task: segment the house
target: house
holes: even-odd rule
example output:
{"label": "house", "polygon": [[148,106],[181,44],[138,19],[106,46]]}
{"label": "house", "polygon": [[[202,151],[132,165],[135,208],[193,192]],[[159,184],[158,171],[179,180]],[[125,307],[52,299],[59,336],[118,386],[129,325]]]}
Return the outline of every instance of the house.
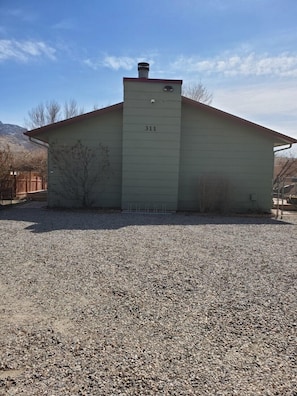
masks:
{"label": "house", "polygon": [[127,210],[166,211],[219,211],[229,210],[238,212],[270,210],[274,159],[274,148],[295,143],[295,139],[214,108],[187,98],[181,95],[182,80],[149,79],[149,63],[138,63],[139,78],[124,78],[124,102],[39,128],[25,133],[29,137],[48,145],[48,207],[70,207],[89,206]]}

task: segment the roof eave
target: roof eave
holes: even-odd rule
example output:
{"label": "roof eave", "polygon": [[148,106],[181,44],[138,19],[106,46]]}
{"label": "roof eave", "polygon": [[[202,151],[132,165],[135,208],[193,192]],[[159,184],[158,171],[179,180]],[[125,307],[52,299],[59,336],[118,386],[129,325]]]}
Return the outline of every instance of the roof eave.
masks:
{"label": "roof eave", "polygon": [[101,109],[95,110],[91,112],[85,113],[68,119],[49,124],[39,128],[24,132],[24,136],[25,135],[29,137],[34,137],[40,140],[47,142],[48,141],[41,138],[40,135],[45,135],[46,133],[56,129],[71,125],[76,122],[81,121],[105,114],[114,111],[122,109],[123,105],[123,101],[119,103],[115,104]]}
{"label": "roof eave", "polygon": [[151,83],[156,83],[173,84],[177,84],[181,85],[183,82],[183,80],[168,79],[164,79],[146,78],[142,78],[128,77],[124,77],[123,80],[125,82],[132,82]]}
{"label": "roof eave", "polygon": [[292,144],[297,143],[297,139],[294,138],[273,130],[247,120],[242,118],[205,104],[186,97],[182,95],[182,102],[186,104],[191,104],[189,105],[195,106],[200,109],[203,109],[217,114],[231,120],[235,120],[247,126],[253,127],[266,134],[270,136],[274,141],[274,146],[279,146],[287,144]]}

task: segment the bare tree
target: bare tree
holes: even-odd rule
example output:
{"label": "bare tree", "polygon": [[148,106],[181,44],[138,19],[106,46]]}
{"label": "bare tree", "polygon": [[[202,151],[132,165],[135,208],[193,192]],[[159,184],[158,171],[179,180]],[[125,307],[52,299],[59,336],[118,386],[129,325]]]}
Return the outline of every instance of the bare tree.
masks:
{"label": "bare tree", "polygon": [[79,107],[77,103],[74,99],[65,102],[63,109],[61,105],[57,101],[53,100],[49,101],[45,103],[41,103],[35,107],[28,111],[28,119],[24,120],[29,130],[42,127],[49,124],[53,123],[79,115],[84,113],[84,109]]}
{"label": "bare tree", "polygon": [[44,126],[46,123],[45,107],[43,103],[40,103],[39,105],[34,108],[31,109],[28,113],[29,121],[26,121],[27,126],[28,124],[29,129],[32,129]]}
{"label": "bare tree", "polygon": [[185,96],[196,101],[204,103],[209,105],[212,102],[213,96],[201,82],[197,83],[184,85],[182,91],[183,96]]}
{"label": "bare tree", "polygon": [[64,105],[64,118],[67,119],[84,113],[84,109],[83,107],[79,108],[77,102],[73,99],[70,100],[65,102]]}
{"label": "bare tree", "polygon": [[46,112],[46,124],[50,124],[58,121],[61,119],[60,115],[61,111],[61,107],[59,103],[57,101],[53,100],[48,102],[47,102],[45,106]]}
{"label": "bare tree", "polygon": [[8,145],[5,147],[0,149],[0,181],[6,179],[7,175],[9,175],[10,165],[11,167],[13,159],[11,151]]}
{"label": "bare tree", "polygon": [[45,178],[47,174],[47,150],[42,148],[35,150],[31,151],[27,150],[19,151],[11,151],[11,150],[8,144],[6,147],[0,149],[0,180],[6,180],[7,176],[9,176],[12,169],[19,171],[35,171],[39,173]]}
{"label": "bare tree", "polygon": [[216,174],[205,174],[200,177],[199,182],[199,204],[201,212],[213,212],[224,213],[228,212],[229,208],[230,198],[230,184],[228,179],[224,175]]}
{"label": "bare tree", "polygon": [[39,173],[45,181],[47,178],[47,149],[40,148],[36,150],[30,151],[28,150],[20,151],[13,153],[13,164],[14,168],[20,171],[34,171]]}
{"label": "bare tree", "polygon": [[35,107],[28,111],[28,117],[30,119],[25,121],[29,129],[39,128],[45,125],[56,122],[60,120],[60,115],[61,107],[58,102],[54,101],[46,102],[46,104],[40,103]]}
{"label": "bare tree", "polygon": [[297,177],[297,159],[292,157],[277,157],[275,161],[274,177],[273,184],[274,188],[276,188],[278,184],[284,180],[286,178],[293,177]]}
{"label": "bare tree", "polygon": [[13,160],[13,157],[10,149],[8,145],[7,146],[0,149],[0,198],[2,198],[2,195],[5,191],[6,190],[10,188],[9,180],[10,178],[10,172]]}
{"label": "bare tree", "polygon": [[94,203],[94,192],[103,191],[110,176],[109,150],[107,146],[100,144],[96,147],[88,147],[79,140],[73,145],[60,145],[53,143],[50,147],[51,166],[54,172],[57,176],[56,182],[57,186],[53,191],[56,195],[60,196],[64,199],[71,201],[77,206],[82,207],[92,207]]}

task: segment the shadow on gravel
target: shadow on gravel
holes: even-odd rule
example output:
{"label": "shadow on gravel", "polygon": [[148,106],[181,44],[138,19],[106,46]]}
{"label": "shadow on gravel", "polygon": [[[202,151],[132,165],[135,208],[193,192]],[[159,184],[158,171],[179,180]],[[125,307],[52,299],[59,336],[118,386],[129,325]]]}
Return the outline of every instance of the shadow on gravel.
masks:
{"label": "shadow on gravel", "polygon": [[290,225],[297,224],[284,220],[277,220],[267,216],[233,216],[203,215],[195,213],[157,214],[144,214],[113,212],[104,212],[96,210],[58,210],[48,209],[44,206],[32,207],[24,205],[18,206],[2,207],[0,211],[0,220],[19,221],[31,224],[24,224],[24,228],[35,233],[44,233],[56,230],[114,230],[129,226],[150,225],[183,225],[187,226],[196,225]]}

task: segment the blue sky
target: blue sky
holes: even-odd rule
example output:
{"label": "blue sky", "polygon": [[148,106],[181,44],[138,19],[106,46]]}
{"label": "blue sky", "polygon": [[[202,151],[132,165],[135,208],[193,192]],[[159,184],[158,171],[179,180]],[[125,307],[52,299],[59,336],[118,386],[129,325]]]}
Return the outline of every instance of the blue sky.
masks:
{"label": "blue sky", "polygon": [[123,95],[122,77],[137,77],[137,61],[149,61],[151,78],[183,79],[184,83],[202,82],[213,94],[213,106],[297,138],[297,0],[107,0],[59,0],[44,1],[36,0],[0,0],[0,120],[4,123],[24,125],[29,110],[40,103],[54,99],[62,103],[73,98],[88,112],[95,106],[102,107],[122,101]]}

